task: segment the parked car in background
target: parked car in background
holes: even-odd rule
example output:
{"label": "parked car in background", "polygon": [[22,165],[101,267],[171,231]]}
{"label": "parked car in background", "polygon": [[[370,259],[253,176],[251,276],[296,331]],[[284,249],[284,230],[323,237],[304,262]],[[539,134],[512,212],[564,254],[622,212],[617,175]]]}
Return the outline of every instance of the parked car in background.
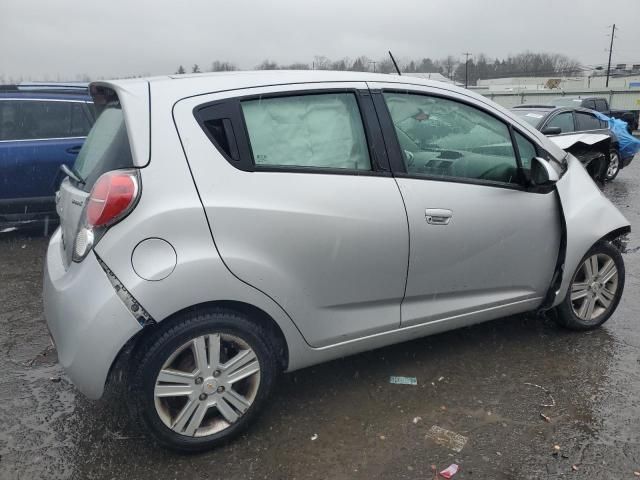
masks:
{"label": "parked car in background", "polygon": [[264,71],[123,80],[90,85],[99,115],[70,176],[61,183],[58,207],[62,224],[50,240],[45,263],[43,308],[62,365],[79,390],[91,398],[101,398],[113,364],[125,366],[130,406],[149,434],[161,444],[182,451],[200,451],[227,441],[250,423],[275,388],[279,374],[351,354],[513,314],[556,309],[559,324],[578,331],[597,328],[614,313],[623,292],[625,277],[623,258],[614,242],[631,229],[625,217],[604,197],[579,162],[538,131],[484,97],[448,84],[393,75],[319,71]]}
{"label": "parked car in background", "polygon": [[95,119],[93,104],[86,85],[38,84],[21,84],[17,85],[0,86],[0,224],[4,226],[41,222],[47,219],[56,221],[55,194],[64,175],[59,171],[62,164],[72,167],[85,139]]}
{"label": "parked car in background", "polygon": [[605,97],[599,97],[595,96],[587,97],[574,97],[566,96],[557,98],[551,101],[555,106],[580,107],[597,111],[607,116],[620,119],[628,123],[630,133],[638,129],[640,111],[616,110],[610,108],[608,101]]}
{"label": "parked car in background", "polygon": [[579,133],[589,133],[606,135],[610,137],[609,151],[602,155],[598,149],[591,151],[587,148],[577,155],[593,179],[611,181],[618,175],[619,171],[631,162],[633,155],[621,158],[617,137],[609,128],[608,122],[601,120],[589,109],[578,107],[567,107],[545,104],[524,104],[511,108],[513,113],[549,137],[572,135]]}

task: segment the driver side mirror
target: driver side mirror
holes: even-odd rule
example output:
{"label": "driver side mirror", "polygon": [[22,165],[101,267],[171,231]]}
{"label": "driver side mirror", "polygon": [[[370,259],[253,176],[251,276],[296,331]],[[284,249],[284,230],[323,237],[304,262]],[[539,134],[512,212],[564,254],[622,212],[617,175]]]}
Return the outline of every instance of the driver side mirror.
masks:
{"label": "driver side mirror", "polygon": [[559,179],[559,174],[548,161],[540,157],[534,157],[531,161],[531,182],[534,187],[548,187],[554,185]]}
{"label": "driver side mirror", "polygon": [[562,133],[562,131],[561,127],[546,127],[542,130],[541,134],[542,133],[545,135],[558,135]]}

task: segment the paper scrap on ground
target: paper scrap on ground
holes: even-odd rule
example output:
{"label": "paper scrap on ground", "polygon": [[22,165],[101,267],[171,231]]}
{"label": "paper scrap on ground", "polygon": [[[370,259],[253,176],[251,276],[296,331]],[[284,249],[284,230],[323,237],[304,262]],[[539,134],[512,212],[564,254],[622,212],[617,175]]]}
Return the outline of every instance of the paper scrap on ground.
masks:
{"label": "paper scrap on ground", "polygon": [[456,464],[451,464],[449,467],[439,473],[443,478],[449,479],[453,477],[458,471],[460,467]]}
{"label": "paper scrap on ground", "polygon": [[393,384],[417,385],[417,378],[415,377],[392,376],[391,376],[390,379],[390,383]]}
{"label": "paper scrap on ground", "polygon": [[451,449],[456,452],[460,452],[467,442],[468,438],[461,435],[438,426],[434,425],[430,429],[426,434],[426,438],[430,438],[437,444]]}

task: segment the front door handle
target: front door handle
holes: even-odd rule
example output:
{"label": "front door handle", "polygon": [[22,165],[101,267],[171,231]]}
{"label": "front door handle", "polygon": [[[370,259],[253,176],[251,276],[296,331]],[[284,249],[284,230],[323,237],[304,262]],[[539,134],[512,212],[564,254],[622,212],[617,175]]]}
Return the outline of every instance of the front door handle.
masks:
{"label": "front door handle", "polygon": [[437,225],[448,225],[452,217],[452,211],[447,209],[442,209],[435,208],[431,209],[425,209],[425,218],[428,224]]}

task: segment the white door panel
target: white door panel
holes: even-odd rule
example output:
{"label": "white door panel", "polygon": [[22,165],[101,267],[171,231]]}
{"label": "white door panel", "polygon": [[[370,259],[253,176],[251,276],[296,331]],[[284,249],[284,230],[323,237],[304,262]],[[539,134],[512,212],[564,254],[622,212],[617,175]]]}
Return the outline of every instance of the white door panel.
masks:
{"label": "white door panel", "polygon": [[[550,284],[556,262],[561,234],[559,211],[555,194],[536,194],[512,189],[434,180],[399,178],[398,183],[407,206],[411,238],[410,263],[406,295],[402,308],[402,325],[409,325],[472,312],[521,301],[525,310],[532,305],[527,300],[541,300]],[[430,224],[425,217],[425,210],[435,208],[449,210],[452,215],[447,225]]]}

